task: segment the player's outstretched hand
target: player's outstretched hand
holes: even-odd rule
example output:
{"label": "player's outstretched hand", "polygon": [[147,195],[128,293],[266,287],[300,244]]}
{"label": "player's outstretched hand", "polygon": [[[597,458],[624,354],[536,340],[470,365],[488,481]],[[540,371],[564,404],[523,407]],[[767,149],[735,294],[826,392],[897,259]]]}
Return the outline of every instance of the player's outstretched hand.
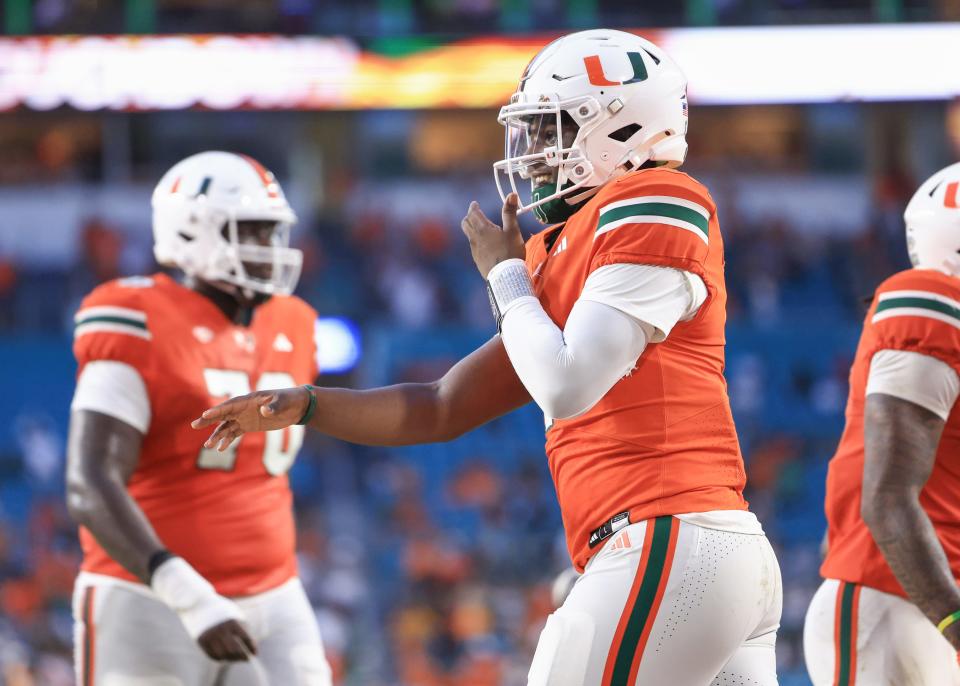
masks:
{"label": "player's outstretched hand", "polygon": [[251,655],[256,655],[255,643],[239,622],[235,620],[228,620],[212,627],[200,635],[197,640],[203,651],[212,659],[218,661],[247,661]]}
{"label": "player's outstretched hand", "polygon": [[467,214],[461,222],[461,228],[469,240],[473,259],[481,275],[486,279],[489,272],[495,265],[508,259],[525,257],[525,247],[517,219],[519,199],[514,192],[506,197],[502,210],[503,229],[488,219],[475,201],[470,204]]}
{"label": "player's outstretched hand", "polygon": [[215,448],[220,451],[225,451],[235,439],[248,432],[276,430],[296,424],[303,416],[309,404],[310,392],[304,387],[292,388],[268,391],[260,391],[233,398],[203,412],[200,418],[193,421],[191,426],[196,429],[217,425],[214,431],[204,444],[205,448]]}

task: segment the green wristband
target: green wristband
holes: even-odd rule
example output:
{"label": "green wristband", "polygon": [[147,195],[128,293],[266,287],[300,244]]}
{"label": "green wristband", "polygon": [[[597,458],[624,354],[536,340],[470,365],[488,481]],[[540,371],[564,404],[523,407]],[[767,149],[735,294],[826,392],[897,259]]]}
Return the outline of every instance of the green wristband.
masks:
{"label": "green wristband", "polygon": [[306,425],[315,413],[317,405],[317,400],[316,396],[313,392],[313,386],[309,385],[303,385],[302,387],[307,390],[309,398],[307,409],[301,418],[297,423],[299,425]]}
{"label": "green wristband", "polygon": [[938,630],[942,633],[949,627],[960,619],[960,611],[956,611],[943,619],[937,626]]}

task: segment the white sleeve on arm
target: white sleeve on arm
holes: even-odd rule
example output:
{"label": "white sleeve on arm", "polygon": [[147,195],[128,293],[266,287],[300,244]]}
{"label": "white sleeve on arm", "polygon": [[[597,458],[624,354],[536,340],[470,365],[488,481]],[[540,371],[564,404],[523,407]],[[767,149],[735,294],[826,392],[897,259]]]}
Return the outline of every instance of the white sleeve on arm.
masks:
{"label": "white sleeve on arm", "polygon": [[125,363],[109,360],[95,360],[86,364],[81,372],[71,406],[71,410],[91,410],[111,416],[132,426],[146,435],[151,421],[151,409],[146,387],[142,377],[135,368]]}
{"label": "white sleeve on arm", "polygon": [[619,310],[648,325],[648,335],[654,344],[664,341],[677,322],[691,319],[697,312],[707,297],[707,289],[701,277],[691,273],[672,268],[649,265],[624,263],[602,266],[589,274],[579,299],[602,303]]}
{"label": "white sleeve on arm", "polygon": [[642,265],[611,265],[598,269],[588,277],[583,293],[574,305],[563,330],[552,321],[532,292],[522,261],[512,260],[496,266],[488,276],[501,313],[502,340],[516,372],[531,396],[548,417],[561,419],[576,416],[589,410],[634,366],[648,343],[662,341],[678,321],[692,317],[706,297],[706,288],[700,278],[675,269]]}
{"label": "white sleeve on arm", "polygon": [[960,377],[950,365],[934,357],[916,352],[897,350],[880,350],[871,358],[866,394],[879,393],[899,398],[923,407],[937,415],[943,420],[947,419],[960,392]]}
{"label": "white sleeve on arm", "polygon": [[646,346],[647,337],[640,322],[620,311],[603,304],[590,301],[578,301],[574,306],[563,331],[552,321],[535,297],[523,297],[511,304],[502,321],[502,340],[514,368],[527,390],[546,416],[561,419],[573,417],[586,412],[602,398],[616,382],[631,370]]}

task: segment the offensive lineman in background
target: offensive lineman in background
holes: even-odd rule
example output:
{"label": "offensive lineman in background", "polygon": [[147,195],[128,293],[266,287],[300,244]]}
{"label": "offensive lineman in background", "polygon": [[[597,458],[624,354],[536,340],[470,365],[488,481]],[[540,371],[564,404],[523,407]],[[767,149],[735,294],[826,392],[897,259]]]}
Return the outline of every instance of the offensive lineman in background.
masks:
{"label": "offensive lineman in background", "polygon": [[[501,332],[434,383],[401,385],[364,391],[306,388],[251,394],[205,412],[195,427],[218,425],[206,445],[221,448],[245,432],[280,428],[300,421],[335,437],[365,444],[390,445],[447,440],[535,399],[546,415],[548,457],[574,565],[581,574],[561,607],[546,621],[528,677],[531,686],[776,684],[774,647],[781,609],[780,569],[762,528],[743,500],[744,470],[723,376],[725,307],[722,240],[714,202],[702,184],[675,170],[686,157],[686,79],[670,58],[655,45],[627,32],[598,30],[571,34],[549,44],[528,65],[510,102],[498,116],[506,131],[507,157],[494,167],[509,177],[509,194],[502,190],[504,230],[487,220],[474,202],[462,224],[480,274],[487,279]],[[532,207],[541,221],[555,224],[523,243],[516,213]],[[517,176],[531,183],[532,202],[519,207]]]}
{"label": "offensive lineman in background", "polygon": [[805,622],[804,641],[807,667],[815,686],[960,686],[957,652],[960,648],[960,486],[960,411],[956,403],[960,386],[960,162],[937,172],[916,191],[904,214],[912,268],[894,275],[879,285],[868,313],[851,373],[845,432],[829,467],[827,486],[828,551],[820,572],[826,578],[811,602]]}
{"label": "offensive lineman in background", "polygon": [[292,499],[286,475],[303,440],[302,426],[248,436],[225,452],[209,451],[185,422],[213,400],[257,389],[277,388],[312,381],[317,373],[313,335],[316,313],[304,302],[289,295],[298,280],[303,254],[288,247],[290,229],[296,218],[272,174],[250,157],[222,152],[204,152],[179,162],[161,179],[152,197],[156,261],[183,271],[182,284],[164,274],[123,279],[100,285],[84,300],[76,316],[74,350],[80,368],[70,424],[67,473],[69,510],[79,525],[84,558],[74,595],[76,670],[80,686],[195,686],[263,684],[329,686],[331,679],[312,609],[297,576]]}

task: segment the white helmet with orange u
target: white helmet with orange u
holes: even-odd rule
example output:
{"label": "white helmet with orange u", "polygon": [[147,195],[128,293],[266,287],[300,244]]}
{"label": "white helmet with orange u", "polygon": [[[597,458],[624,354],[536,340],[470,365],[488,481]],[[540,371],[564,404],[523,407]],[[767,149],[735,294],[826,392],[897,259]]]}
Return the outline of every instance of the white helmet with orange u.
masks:
{"label": "white helmet with orange u", "polygon": [[[251,157],[227,152],[209,151],[191,156],[174,165],[160,180],[152,196],[155,257],[160,265],[178,267],[185,273],[229,291],[241,290],[248,298],[254,295],[291,294],[299,278],[303,256],[301,251],[289,247],[291,227],[297,219],[274,175]],[[269,228],[268,239],[261,241],[247,240],[240,228],[246,222]]]}
{"label": "white helmet with orange u", "polygon": [[[501,108],[498,120],[505,128],[505,158],[494,165],[498,188],[503,199],[512,191],[521,196],[520,212],[532,209],[542,222],[562,221],[600,187],[615,177],[650,164],[680,167],[686,156],[687,107],[685,75],[667,54],[651,42],[627,32],[603,29],[572,33],[547,45],[529,63],[509,104]],[[531,197],[525,202],[517,187],[520,180],[530,182]]]}

